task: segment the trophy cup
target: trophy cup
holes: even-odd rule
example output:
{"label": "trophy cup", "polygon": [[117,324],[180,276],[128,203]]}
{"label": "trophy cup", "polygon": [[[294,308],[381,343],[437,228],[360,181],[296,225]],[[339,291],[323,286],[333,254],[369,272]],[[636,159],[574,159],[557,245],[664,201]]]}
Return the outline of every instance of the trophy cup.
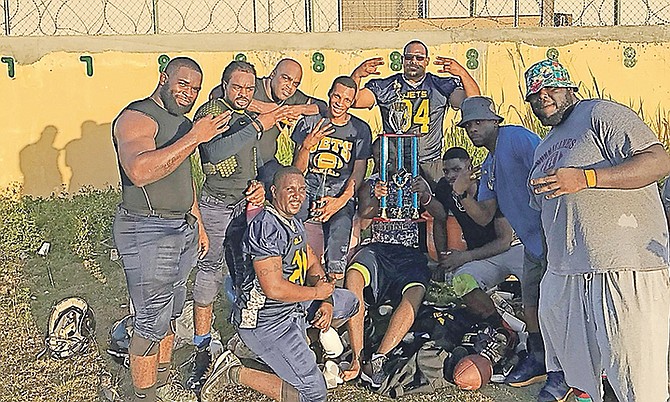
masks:
{"label": "trophy cup", "polygon": [[[388,123],[394,133],[381,133],[381,144],[380,179],[384,182],[388,182],[388,174],[387,170],[388,156],[388,144],[389,138],[395,138],[397,155],[396,162],[396,171],[392,179],[397,188],[396,207],[395,216],[389,218],[388,209],[388,201],[385,195],[380,201],[380,220],[407,220],[407,217],[402,217],[403,203],[403,187],[409,178],[407,172],[404,168],[404,138],[409,137],[411,140],[411,177],[414,178],[418,176],[418,135],[404,133],[409,128],[411,116],[410,108],[411,104],[403,100],[400,90],[402,85],[396,80],[393,85],[396,95],[396,100],[389,105]],[[414,220],[419,219],[418,206],[418,195],[412,192],[412,207],[413,211],[410,219]]]}

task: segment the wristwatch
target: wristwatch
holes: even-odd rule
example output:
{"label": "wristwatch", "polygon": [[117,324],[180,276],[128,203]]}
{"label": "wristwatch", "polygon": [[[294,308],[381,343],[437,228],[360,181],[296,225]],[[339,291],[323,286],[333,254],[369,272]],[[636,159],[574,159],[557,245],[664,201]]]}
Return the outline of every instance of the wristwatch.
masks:
{"label": "wristwatch", "polygon": [[459,194],[453,191],[452,190],[452,195],[455,200],[460,201],[461,201],[468,197],[468,192],[466,191],[462,192],[464,193]]}

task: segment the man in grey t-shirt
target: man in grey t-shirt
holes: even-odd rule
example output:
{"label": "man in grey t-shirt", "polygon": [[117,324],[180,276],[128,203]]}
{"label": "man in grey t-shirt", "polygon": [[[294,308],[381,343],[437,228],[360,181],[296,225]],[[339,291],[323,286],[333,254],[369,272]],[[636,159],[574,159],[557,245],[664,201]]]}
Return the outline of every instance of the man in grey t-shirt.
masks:
{"label": "man in grey t-shirt", "polygon": [[668,400],[668,323],[670,316],[670,291],[668,269],[668,231],[656,182],[670,172],[670,159],[655,135],[631,109],[616,103],[598,99],[578,100],[575,94],[577,87],[570,79],[567,70],[556,61],[544,60],[530,67],[525,74],[527,89],[526,99],[541,122],[553,128],[536,150],[530,181],[534,195],[530,204],[540,210],[547,246],[548,267],[540,287],[539,318],[548,356],[557,356],[547,362],[547,371],[564,370],[567,384],[588,393],[595,402],[602,401],[601,373],[605,373],[619,400],[664,401]]}

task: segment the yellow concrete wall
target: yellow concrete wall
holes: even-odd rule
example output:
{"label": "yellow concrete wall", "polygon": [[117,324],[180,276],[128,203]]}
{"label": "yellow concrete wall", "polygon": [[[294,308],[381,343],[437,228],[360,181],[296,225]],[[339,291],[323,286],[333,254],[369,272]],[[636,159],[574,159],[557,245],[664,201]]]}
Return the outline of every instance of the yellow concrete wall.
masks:
{"label": "yellow concrete wall", "polygon": [[[86,184],[101,186],[118,183],[118,174],[110,136],[110,124],[118,112],[130,101],[149,95],[157,83],[159,55],[187,55],[196,59],[204,69],[203,92],[196,104],[204,103],[208,90],[219,83],[221,70],[237,53],[244,53],[262,75],[268,74],[278,59],[289,56],[301,62],[305,71],[301,89],[323,99],[334,77],[349,73],[366,57],[381,56],[387,58],[387,65],[380,69],[382,77],[393,73],[388,65],[389,54],[414,37],[425,40],[432,55],[453,56],[465,65],[467,50],[477,49],[479,66],[471,72],[481,85],[484,93],[494,98],[509,123],[520,123],[519,115],[527,112],[518,86],[525,67],[545,57],[549,47],[559,51],[559,60],[569,68],[583,95],[590,96],[595,93],[594,77],[601,94],[643,111],[647,120],[655,120],[662,127],[670,117],[670,32],[665,27],[628,29],[577,30],[564,28],[454,32],[379,32],[297,35],[222,35],[146,37],[52,38],[9,38],[0,42],[0,56],[15,58],[15,78],[8,78],[5,64],[0,64],[0,92],[3,102],[0,112],[0,189],[13,182],[23,183],[26,194],[46,195],[62,186],[71,192]],[[313,72],[311,57],[316,50],[324,53],[326,70],[322,73]],[[381,127],[377,110],[356,112],[369,121],[377,133]],[[624,50],[632,46],[636,54],[633,68],[624,66]],[[93,56],[93,77],[86,76],[86,65],[78,59],[83,55]],[[447,117],[448,123],[458,117],[452,110]]]}

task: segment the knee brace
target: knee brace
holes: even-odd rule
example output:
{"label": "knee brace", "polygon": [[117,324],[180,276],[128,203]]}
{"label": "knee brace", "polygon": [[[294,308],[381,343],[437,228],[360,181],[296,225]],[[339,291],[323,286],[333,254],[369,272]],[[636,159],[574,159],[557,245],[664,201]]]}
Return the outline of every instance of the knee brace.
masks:
{"label": "knee brace", "polygon": [[136,356],[152,356],[158,354],[159,348],[159,342],[152,341],[141,337],[133,333],[130,342],[129,350],[129,354]]}

